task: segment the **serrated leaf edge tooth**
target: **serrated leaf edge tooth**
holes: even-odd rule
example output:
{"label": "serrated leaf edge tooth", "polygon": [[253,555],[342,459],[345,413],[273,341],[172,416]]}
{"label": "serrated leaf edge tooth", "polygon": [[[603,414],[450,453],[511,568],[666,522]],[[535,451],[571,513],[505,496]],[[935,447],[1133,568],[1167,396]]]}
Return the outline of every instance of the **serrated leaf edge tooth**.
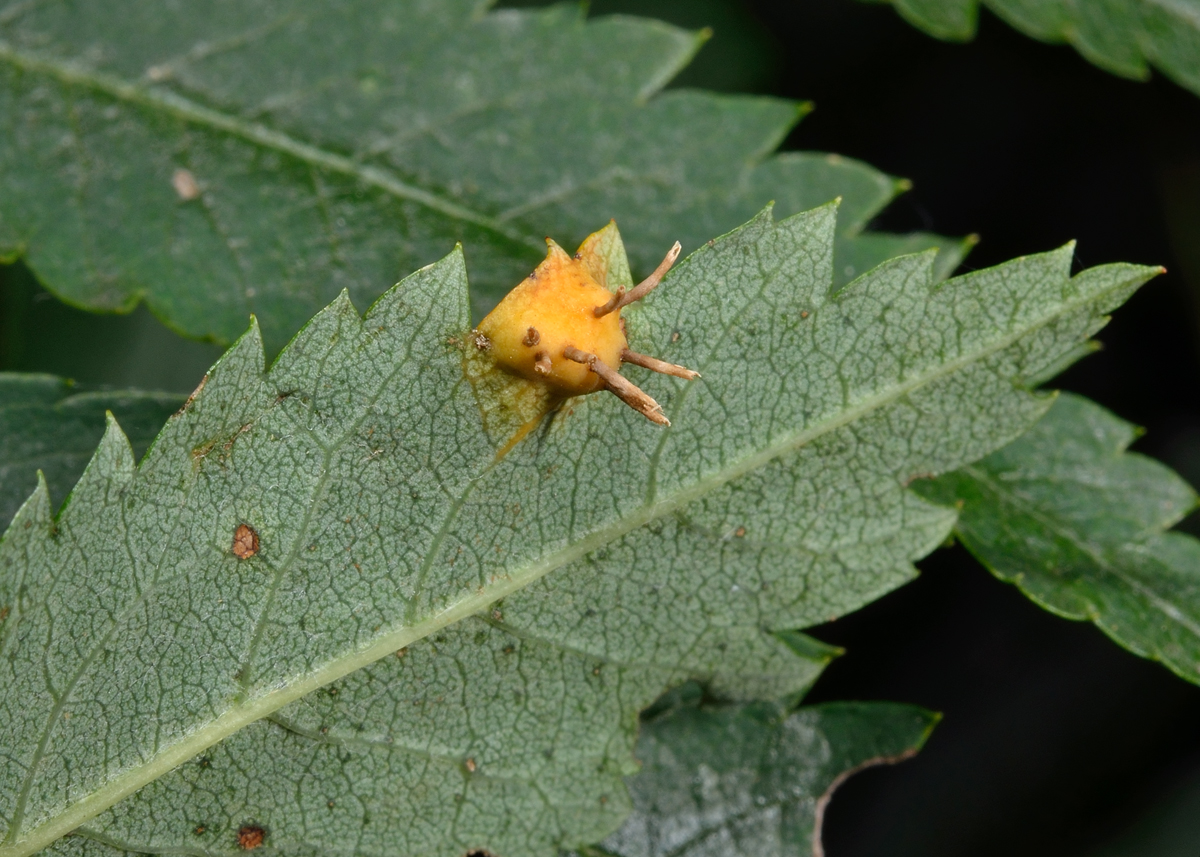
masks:
{"label": "serrated leaf edge tooth", "polygon": [[435,287],[440,285],[442,278],[453,284],[450,291],[446,291],[444,298],[458,305],[464,329],[469,325],[469,285],[465,255],[461,242],[457,242],[449,253],[439,259],[420,268],[406,276],[378,297],[368,308],[362,316],[363,322],[371,321],[391,309],[402,300],[407,292],[432,278]]}
{"label": "serrated leaf edge tooth", "polygon": [[835,291],[831,296],[835,300],[854,295],[863,290],[869,291],[872,281],[899,268],[912,266],[912,275],[922,277],[927,288],[938,285],[934,273],[935,263],[940,250],[936,247],[916,252],[893,257],[865,271]]}
{"label": "serrated leaf edge tooth", "polygon": [[71,513],[74,499],[93,490],[106,494],[116,493],[131,482],[137,471],[131,444],[111,411],[106,411],[106,430],[83,473],[63,502],[56,517],[56,521],[66,521]]}
{"label": "serrated leaf edge tooth", "polygon": [[8,540],[11,534],[16,534],[26,527],[47,530],[53,526],[53,516],[51,507],[49,489],[43,472],[40,468],[37,472],[37,484],[34,490],[24,502],[14,516],[2,540]]}

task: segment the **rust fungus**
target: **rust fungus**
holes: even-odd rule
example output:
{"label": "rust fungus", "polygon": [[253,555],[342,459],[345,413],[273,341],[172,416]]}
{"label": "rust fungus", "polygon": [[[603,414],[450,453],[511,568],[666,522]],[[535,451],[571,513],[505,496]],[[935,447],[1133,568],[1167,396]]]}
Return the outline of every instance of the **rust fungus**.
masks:
{"label": "rust fungus", "polygon": [[655,424],[670,425],[659,404],[618,372],[623,363],[630,363],[660,373],[690,380],[700,377],[696,371],[630,350],[620,310],[648,295],[659,284],[679,255],[681,246],[677,241],[651,275],[630,290],[621,285],[612,291],[604,283],[608,264],[599,248],[616,233],[609,227],[587,238],[573,257],[548,238],[548,256],[529,277],[514,288],[479,325],[474,334],[488,342],[495,364],[505,371],[538,384],[556,398],[565,399],[607,389]]}
{"label": "rust fungus", "polygon": [[194,828],[195,835],[202,835],[206,831],[206,827],[203,825],[199,825]]}
{"label": "rust fungus", "polygon": [[467,758],[464,764],[466,768],[469,772],[474,773],[477,769],[477,764],[473,758]]}
{"label": "rust fungus", "polygon": [[245,560],[257,554],[259,550],[259,536],[253,528],[243,523],[238,525],[235,531],[231,550],[238,559]]}
{"label": "rust fungus", "polygon": [[493,620],[498,622],[502,620],[503,616],[502,612],[498,609],[494,609],[491,614]]}
{"label": "rust fungus", "polygon": [[0,609],[0,623],[4,622],[7,618],[10,612],[10,608],[6,606]]}
{"label": "rust fungus", "polygon": [[262,827],[255,825],[245,825],[238,830],[238,844],[244,850],[252,850],[257,848],[264,844],[266,833]]}
{"label": "rust fungus", "polygon": [[740,526],[735,530],[734,535],[737,537],[743,537],[746,535],[746,531],[745,527]]}
{"label": "rust fungus", "polygon": [[407,655],[408,651],[408,647],[403,647],[395,652],[395,657],[399,659],[403,658]]}

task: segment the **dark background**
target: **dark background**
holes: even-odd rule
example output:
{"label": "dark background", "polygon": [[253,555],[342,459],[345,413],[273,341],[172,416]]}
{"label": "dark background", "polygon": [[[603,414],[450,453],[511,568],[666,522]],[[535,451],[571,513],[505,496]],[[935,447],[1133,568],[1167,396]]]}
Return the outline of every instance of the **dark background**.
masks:
{"label": "dark background", "polygon": [[[640,11],[690,26],[713,25],[716,36],[678,83],[814,100],[817,109],[789,136],[784,148],[835,151],[912,180],[915,188],[880,217],[874,227],[982,236],[966,267],[983,267],[1078,240],[1078,265],[1122,261],[1165,265],[1170,272],[1141,290],[1099,336],[1107,348],[1070,369],[1055,385],[1085,394],[1148,430],[1135,448],[1166,461],[1200,486],[1200,350],[1197,335],[1200,280],[1200,98],[1159,77],[1146,84],[1118,79],[1090,65],[1069,48],[1036,43],[984,13],[978,40],[966,46],[937,42],[912,29],[889,9],[840,0],[684,2],[593,3],[593,11]],[[942,710],[946,717],[920,757],[899,767],[868,772],[850,781],[832,802],[825,837],[829,857],[1066,857],[1104,853],[1144,857],[1200,857],[1200,689],[1117,647],[1091,625],[1067,622],[1045,613],[957,548],[925,560],[922,579],[851,616],[814,630],[816,636],[848,649],[819,682],[808,700],[893,698]]]}
{"label": "dark background", "polygon": [[[938,42],[911,28],[887,7],[831,0],[594,0],[592,15],[618,11],[656,16],[687,27],[713,26],[715,36],[675,84],[814,101],[816,108],[787,139],[784,148],[838,152],[913,181],[915,188],[877,219],[874,229],[982,236],[965,268],[983,267],[1078,240],[1077,266],[1122,261],[1164,265],[1169,269],[1122,308],[1099,337],[1106,347],[1060,376],[1054,385],[1083,393],[1148,430],[1134,448],[1164,460],[1200,486],[1200,98],[1160,77],[1144,84],[1119,79],[1088,64],[1070,48],[1034,42],[984,12],[978,38],[968,46]],[[1066,622],[1039,609],[1013,588],[994,579],[960,547],[927,558],[921,579],[851,616],[814,630],[814,635],[848,649],[819,682],[807,701],[892,698],[944,711],[945,718],[920,756],[896,768],[871,770],[849,781],[832,803],[825,833],[828,857],[1099,857],[1200,857],[1200,689],[1119,648],[1089,624]]]}
{"label": "dark background", "polygon": [[[878,218],[875,229],[981,235],[966,268],[983,267],[1077,239],[1080,265],[1120,261],[1165,265],[1170,272],[1142,289],[1099,336],[1107,348],[1070,369],[1055,384],[1087,395],[1149,431],[1135,447],[1172,465],[1197,486],[1200,478],[1200,98],[1158,77],[1146,84],[1121,80],[1091,66],[1067,47],[1037,44],[984,13],[979,38],[969,46],[940,43],[912,29],[886,7],[831,0],[594,0],[591,13],[635,12],[691,27],[712,26],[716,35],[675,84],[813,100],[817,108],[789,137],[784,148],[839,152],[914,181],[914,189]],[[1101,857],[1151,857],[1200,857],[1200,689],[1117,647],[1090,625],[1067,622],[1045,613],[955,547],[925,560],[921,579],[850,617],[816,629],[814,635],[848,649],[816,686],[809,700],[893,699],[941,710],[946,716],[922,754],[901,766],[870,771],[850,780],[832,803],[826,827],[828,857]],[[126,317],[96,317],[64,306],[39,289],[21,266],[0,267],[0,367],[187,392],[222,349],[181,341],[141,309]]]}

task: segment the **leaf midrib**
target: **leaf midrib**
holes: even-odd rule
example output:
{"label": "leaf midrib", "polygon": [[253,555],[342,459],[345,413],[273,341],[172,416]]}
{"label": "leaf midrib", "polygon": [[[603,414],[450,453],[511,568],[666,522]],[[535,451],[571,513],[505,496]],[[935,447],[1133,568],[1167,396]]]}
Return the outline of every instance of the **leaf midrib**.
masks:
{"label": "leaf midrib", "polygon": [[8,41],[0,40],[0,60],[24,72],[52,77],[65,85],[86,88],[122,102],[166,114],[186,123],[230,134],[260,147],[291,156],[311,166],[349,176],[398,198],[417,203],[448,217],[471,223],[511,241],[542,252],[545,247],[540,239],[512,228],[497,218],[400,179],[391,171],[353,159],[299,139],[261,123],[235,116],[203,105],[162,86],[143,86],[69,61],[15,48]]}
{"label": "leaf midrib", "polygon": [[956,358],[866,398],[823,423],[780,437],[774,444],[742,458],[735,465],[699,481],[665,499],[649,505],[536,562],[498,578],[496,582],[416,624],[382,636],[357,651],[331,661],[300,680],[231,709],[146,763],[115,777],[91,795],[69,806],[64,812],[31,831],[29,835],[0,848],[0,857],[25,857],[44,848],[108,808],[229,735],[309,693],[452,624],[483,611],[494,602],[521,589],[545,575],[658,518],[674,512],[727,483],[852,422],[916,390],[1005,349],[1052,320],[1095,303],[1102,295],[1124,288],[1137,277],[1130,276],[1098,292],[1078,295],[1058,304],[1054,310],[997,339],[989,345]]}

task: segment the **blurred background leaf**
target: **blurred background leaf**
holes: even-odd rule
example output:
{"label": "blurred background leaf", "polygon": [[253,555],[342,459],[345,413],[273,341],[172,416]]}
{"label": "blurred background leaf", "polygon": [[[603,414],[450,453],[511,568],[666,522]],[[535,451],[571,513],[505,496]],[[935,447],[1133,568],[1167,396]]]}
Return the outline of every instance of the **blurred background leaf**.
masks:
{"label": "blurred background leaf", "polygon": [[1003,0],[873,0],[869,2],[890,2],[907,21],[940,39],[967,41],[974,37],[981,5],[1026,35],[1049,43],[1067,42],[1089,61],[1112,73],[1135,80],[1149,79],[1151,63],[1181,85],[1200,94],[1200,3],[1191,0]]}
{"label": "blurred background leaf", "polygon": [[[479,308],[487,308],[537,263],[546,232],[568,247],[613,218],[620,222],[634,269],[647,273],[676,239],[689,250],[747,220],[773,198],[780,218],[842,196],[838,277],[843,282],[895,254],[895,241],[860,234],[867,221],[906,185],[863,164],[826,155],[772,152],[807,109],[802,103],[685,90],[659,91],[691,58],[706,35],[627,15],[586,18],[578,5],[492,12],[482,0],[389,4],[359,0],[332,6],[315,0],[167,5],[147,0],[81,6],[13,0],[0,14],[0,178],[0,256],[21,256],[47,287],[68,302],[98,310],[127,311],[142,300],[171,326],[196,338],[230,343],[256,312],[271,354],[343,288],[363,309],[403,274],[442,257],[457,241],[466,246]],[[945,246],[944,273],[956,266],[964,250],[957,241],[922,234],[907,241],[908,250]]]}

